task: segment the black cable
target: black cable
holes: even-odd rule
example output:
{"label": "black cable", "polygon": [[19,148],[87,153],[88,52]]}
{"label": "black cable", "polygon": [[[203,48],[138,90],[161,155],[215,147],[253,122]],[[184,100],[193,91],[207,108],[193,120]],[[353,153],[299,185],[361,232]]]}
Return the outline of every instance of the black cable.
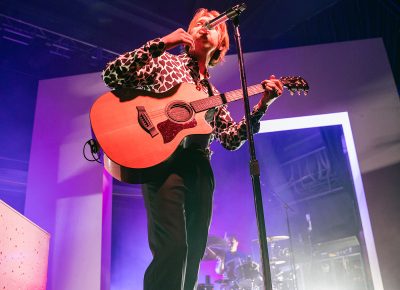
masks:
{"label": "black cable", "polygon": [[[100,160],[99,152],[99,148],[98,144],[95,139],[91,139],[87,141],[86,141],[83,147],[83,155],[86,160],[92,162],[96,161],[97,162],[101,164],[103,163]],[[86,156],[85,151],[88,144],[90,147],[91,154],[93,158],[94,159],[90,159]]]}

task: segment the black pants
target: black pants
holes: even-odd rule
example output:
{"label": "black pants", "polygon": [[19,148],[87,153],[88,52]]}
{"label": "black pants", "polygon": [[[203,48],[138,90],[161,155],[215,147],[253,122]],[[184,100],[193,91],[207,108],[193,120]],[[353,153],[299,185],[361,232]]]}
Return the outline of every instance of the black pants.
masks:
{"label": "black pants", "polygon": [[196,285],[199,267],[206,246],[212,210],[212,199],[214,187],[214,179],[208,156],[201,149],[183,149],[177,155],[165,174],[160,175],[158,179],[143,185],[143,191],[148,218],[148,231],[150,248],[153,254],[153,259],[146,271],[144,279],[144,290],[193,290]]}

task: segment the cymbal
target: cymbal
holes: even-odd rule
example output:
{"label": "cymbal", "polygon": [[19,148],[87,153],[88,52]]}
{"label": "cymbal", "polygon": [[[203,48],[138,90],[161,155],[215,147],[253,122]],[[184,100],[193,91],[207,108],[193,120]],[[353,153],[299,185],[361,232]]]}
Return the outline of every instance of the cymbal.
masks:
{"label": "cymbal", "polygon": [[234,281],[235,280],[229,279],[220,279],[213,281],[218,284],[228,284]]}
{"label": "cymbal", "polygon": [[277,258],[273,257],[269,259],[270,265],[281,265],[286,263],[286,261],[284,260],[278,260]]}
{"label": "cymbal", "polygon": [[267,237],[267,242],[275,242],[284,240],[288,240],[289,238],[289,236],[270,236],[272,237]]}
{"label": "cymbal", "polygon": [[[285,236],[281,235],[283,236],[275,236],[267,237],[267,242],[271,243],[281,241],[290,239],[289,238],[289,236]],[[255,242],[259,242],[259,240],[258,239],[254,239],[251,241]]]}
{"label": "cymbal", "polygon": [[207,247],[217,248],[222,249],[227,249],[228,247],[228,242],[223,238],[221,238],[217,236],[209,236],[207,240]]}

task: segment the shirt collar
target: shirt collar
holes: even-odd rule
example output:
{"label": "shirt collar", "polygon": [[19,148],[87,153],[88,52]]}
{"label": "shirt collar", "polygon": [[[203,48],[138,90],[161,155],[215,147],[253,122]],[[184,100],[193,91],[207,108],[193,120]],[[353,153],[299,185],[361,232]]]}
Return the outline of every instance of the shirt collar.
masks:
{"label": "shirt collar", "polygon": [[[190,70],[193,78],[199,80],[200,78],[199,67],[197,59],[194,57],[185,52],[183,52],[180,56],[184,62],[186,67]],[[211,78],[210,77],[208,70],[206,70],[205,74],[205,78],[207,79]]]}

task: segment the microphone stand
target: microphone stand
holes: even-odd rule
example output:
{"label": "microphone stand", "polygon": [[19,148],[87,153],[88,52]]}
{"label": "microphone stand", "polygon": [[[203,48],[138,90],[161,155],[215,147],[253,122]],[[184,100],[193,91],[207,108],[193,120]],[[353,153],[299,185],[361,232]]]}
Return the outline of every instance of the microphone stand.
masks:
{"label": "microphone stand", "polygon": [[258,235],[262,260],[262,267],[264,287],[265,290],[272,290],[272,286],[271,273],[268,252],[266,231],[262,198],[260,182],[260,170],[258,161],[256,157],[253,132],[250,120],[250,107],[247,88],[247,84],[244,66],[244,62],[239,27],[239,18],[237,16],[232,19],[233,21],[235,36],[240,72],[241,83],[244,100],[244,105],[248,140],[249,144],[250,158],[250,173],[252,178],[252,182],[255,205],[258,231]]}

